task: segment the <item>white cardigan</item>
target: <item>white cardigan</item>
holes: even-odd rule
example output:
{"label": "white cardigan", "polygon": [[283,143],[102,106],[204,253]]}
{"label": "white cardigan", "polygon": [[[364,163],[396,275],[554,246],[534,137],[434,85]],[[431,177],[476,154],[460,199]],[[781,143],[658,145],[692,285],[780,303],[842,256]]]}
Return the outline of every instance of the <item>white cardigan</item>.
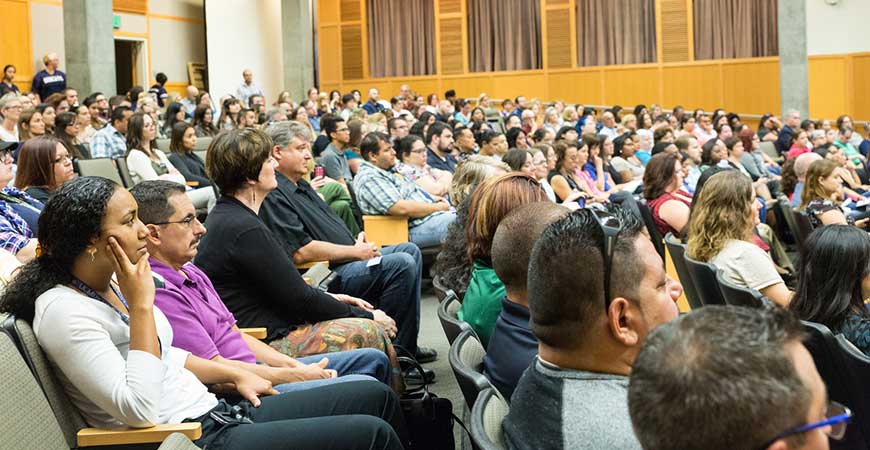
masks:
{"label": "white cardigan", "polygon": [[158,424],[181,423],[184,419],[200,417],[218,405],[216,397],[184,366],[189,353],[171,346],[173,336],[171,326],[163,313],[154,307],[155,322],[161,345],[161,360],[147,352],[129,349],[129,327],[110,306],[86,296],[68,287],[59,285],[40,295],[35,302],[35,315],[33,326],[37,339],[54,367],[64,389],[90,426],[104,428],[126,426],[143,428]]}
{"label": "white cardigan", "polygon": [[[143,151],[136,149],[132,149],[127,156],[126,160],[130,174],[135,185],[143,181],[147,181],[159,179],[160,177],[153,168],[151,159]],[[164,153],[158,149],[151,149],[158,157],[170,172],[175,169]],[[182,174],[176,173],[163,178],[182,184],[186,184],[186,181]]]}

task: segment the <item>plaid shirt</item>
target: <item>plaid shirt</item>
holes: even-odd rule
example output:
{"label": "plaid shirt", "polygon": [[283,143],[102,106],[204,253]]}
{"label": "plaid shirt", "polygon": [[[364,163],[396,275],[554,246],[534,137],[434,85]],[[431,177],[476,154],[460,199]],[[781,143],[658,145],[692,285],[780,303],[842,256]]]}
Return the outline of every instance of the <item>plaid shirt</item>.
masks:
{"label": "plaid shirt", "polygon": [[[0,200],[0,248],[15,254],[28,244],[29,240],[35,237],[33,232],[24,219],[19,216],[7,202]],[[11,187],[7,187],[2,190],[3,194],[18,198],[30,205],[42,210],[42,203],[19,190]]]}
{"label": "plaid shirt", "polygon": [[92,158],[110,158],[115,159],[124,157],[127,151],[126,138],[111,125],[113,124],[108,124],[95,133],[91,140],[90,147]]}
{"label": "plaid shirt", "polygon": [[[400,174],[393,168],[386,170],[380,168],[368,162],[362,162],[354,179],[354,186],[358,203],[363,213],[369,215],[388,215],[388,211],[398,200],[408,200],[423,203],[437,203],[432,197],[417,185]],[[424,217],[409,220],[409,227],[414,227],[423,223],[435,215],[443,212],[439,211]]]}

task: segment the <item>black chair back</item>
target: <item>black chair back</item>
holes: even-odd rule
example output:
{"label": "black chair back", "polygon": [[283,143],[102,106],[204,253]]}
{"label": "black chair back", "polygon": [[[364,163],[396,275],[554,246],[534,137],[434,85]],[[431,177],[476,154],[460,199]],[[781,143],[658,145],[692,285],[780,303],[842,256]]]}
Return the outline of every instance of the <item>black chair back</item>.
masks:
{"label": "black chair back", "polygon": [[759,291],[738,285],[728,279],[723,270],[718,270],[717,275],[717,280],[726,304],[730,305],[751,307],[758,308],[764,307],[765,303],[769,301]]}
{"label": "black chair back", "polygon": [[805,330],[810,337],[803,343],[813,357],[816,367],[827,388],[829,398],[850,408],[853,414],[852,420],[849,424],[843,441],[830,440],[830,448],[835,450],[844,449],[870,449],[870,416],[870,397],[868,397],[867,381],[870,377],[870,359],[858,350],[841,335],[835,337],[825,325],[804,321]]}
{"label": "black chair back", "polygon": [[665,257],[663,238],[656,224],[651,211],[645,201],[643,202],[638,202],[638,206],[644,223],[649,233],[649,235],[656,249],[663,261]]}
{"label": "black chair back", "polygon": [[460,309],[461,305],[454,291],[447,289],[445,298],[440,304],[438,310],[438,315],[440,323],[450,346],[462,332],[467,330],[474,333],[469,324],[457,318],[457,313]]}
{"label": "black chair back", "polygon": [[798,249],[802,250],[804,243],[806,239],[812,231],[812,226],[809,221],[809,218],[804,214],[795,210],[788,199],[784,196],[781,196],[776,200],[782,212],[789,230],[797,242]]}
{"label": "black chair back", "polygon": [[665,244],[672,260],[690,307],[694,309],[704,306],[698,293],[685,261],[685,256],[686,246],[670,233],[665,236]]}
{"label": "black chair back", "polygon": [[464,398],[469,409],[473,407],[479,393],[492,386],[483,374],[483,360],[486,353],[481,343],[473,331],[469,330],[461,333],[451,346],[448,357],[449,362]]}
{"label": "black chair back", "polygon": [[716,275],[717,269],[713,264],[696,261],[691,258],[686,253],[684,260],[702,304],[707,305],[715,304],[720,305],[726,304],[719,285]]}
{"label": "black chair back", "polygon": [[502,427],[503,421],[509,411],[509,404],[492,388],[488,388],[479,395],[471,410],[470,433],[474,448],[481,450],[503,450],[507,448]]}

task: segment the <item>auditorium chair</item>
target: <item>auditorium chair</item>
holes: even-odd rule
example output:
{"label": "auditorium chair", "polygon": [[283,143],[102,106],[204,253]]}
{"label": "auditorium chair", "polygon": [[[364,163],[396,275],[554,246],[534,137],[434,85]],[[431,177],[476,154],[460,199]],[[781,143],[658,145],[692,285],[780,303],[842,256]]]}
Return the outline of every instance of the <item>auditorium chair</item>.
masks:
{"label": "auditorium chair", "polygon": [[665,253],[664,249],[663,238],[655,222],[652,214],[646,202],[638,202],[638,207],[641,213],[643,221],[648,231],[651,240],[656,250],[664,262],[665,259]]}
{"label": "auditorium chair", "polygon": [[206,158],[207,151],[205,150],[195,150],[194,153],[204,162]]}
{"label": "auditorium chair", "polygon": [[686,246],[670,233],[665,236],[665,244],[677,273],[685,295],[690,306],[693,309],[699,308],[703,306],[685,261],[685,256]]}
{"label": "auditorium chair", "polygon": [[729,280],[722,270],[717,270],[717,279],[721,292],[726,304],[731,305],[759,308],[764,307],[770,302],[766,297],[757,290],[744,287],[736,284]]}
{"label": "auditorium chair", "polygon": [[134,182],[131,175],[125,158],[118,158],[116,161],[117,165],[117,169],[120,176],[123,181],[123,186],[127,187],[128,189],[134,186]]}
{"label": "auditorium chair", "polygon": [[703,305],[722,305],[726,304],[719,285],[716,274],[718,269],[712,264],[694,260],[686,254],[684,260],[695,287],[700,300]]}
{"label": "auditorium chair", "polygon": [[471,415],[470,432],[473,445],[480,450],[503,450],[507,448],[505,442],[502,424],[509,411],[509,403],[493,388],[487,388],[480,393],[472,408]]}
{"label": "auditorium chair", "polygon": [[97,159],[77,160],[78,169],[81,176],[96,176],[106,178],[118,184],[126,187],[127,186],[120,175],[119,170],[116,165],[115,161],[110,158],[95,158]]}
{"label": "auditorium chair", "polygon": [[474,332],[467,329],[460,334],[451,346],[448,359],[458,384],[468,407],[472,407],[480,392],[492,386],[483,373],[483,361],[486,351]]}
{"label": "auditorium chair", "polygon": [[5,417],[0,422],[0,447],[13,449],[72,449],[88,447],[115,445],[134,445],[126,448],[156,448],[159,443],[164,442],[158,450],[180,450],[197,448],[189,441],[198,439],[201,435],[201,427],[199,423],[164,425],[141,429],[105,429],[89,428],[64,391],[36,340],[28,323],[9,317],[3,323],[4,333],[0,333],[0,378],[3,382],[3,388],[0,392],[0,410]]}
{"label": "auditorium chair", "polygon": [[842,441],[829,441],[832,450],[849,449],[870,449],[870,389],[867,382],[870,377],[870,359],[841,335],[834,336],[825,325],[804,321],[804,327],[809,337],[803,343],[813,357],[816,367],[826,385],[829,399],[847,406],[854,414]]}
{"label": "auditorium chair", "polygon": [[461,306],[454,291],[447,289],[445,298],[440,304],[437,312],[442,328],[449,343],[452,345],[456,339],[462,332],[467,331],[474,332],[468,323],[458,319],[457,314]]}
{"label": "auditorium chair", "polygon": [[196,139],[197,141],[194,147],[194,151],[202,151],[203,153],[202,157],[205,161],[205,155],[204,157],[205,152],[208,148],[213,138],[211,137],[201,137]]}
{"label": "auditorium chair", "polygon": [[[157,148],[165,153],[169,153],[170,151],[171,138],[166,138],[162,139],[156,139],[156,144]],[[198,137],[197,142],[199,139]]]}
{"label": "auditorium chair", "polygon": [[392,216],[386,215],[364,215],[363,219],[366,236],[366,240],[379,246],[386,246],[409,242],[408,223],[407,217]]}
{"label": "auditorium chair", "polygon": [[802,212],[796,211],[786,196],[781,196],[777,198],[777,203],[781,210],[789,230],[794,237],[797,243],[798,249],[801,250],[806,239],[813,230],[808,217]]}

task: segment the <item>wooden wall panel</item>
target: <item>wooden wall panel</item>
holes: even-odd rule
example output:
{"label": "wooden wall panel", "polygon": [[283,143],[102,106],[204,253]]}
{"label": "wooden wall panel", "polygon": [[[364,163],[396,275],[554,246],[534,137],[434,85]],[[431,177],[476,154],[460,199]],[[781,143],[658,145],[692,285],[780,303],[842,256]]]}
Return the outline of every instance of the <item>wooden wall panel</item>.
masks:
{"label": "wooden wall panel", "polygon": [[810,117],[816,117],[835,118],[846,111],[846,95],[847,88],[845,84],[846,76],[846,59],[835,55],[834,57],[814,57],[809,59],[808,69],[809,103]]}
{"label": "wooden wall panel", "polygon": [[686,0],[660,0],[657,5],[661,9],[657,16],[661,19],[662,62],[666,63],[673,62],[684,62],[690,60],[690,41],[688,20],[691,13],[688,9],[688,5]]}
{"label": "wooden wall panel", "polygon": [[340,0],[340,20],[343,22],[356,21],[360,21],[362,17],[361,12],[362,8],[360,0]]}
{"label": "wooden wall panel", "polygon": [[687,108],[696,108],[700,107],[706,110],[711,110],[720,104],[721,71],[717,64],[694,64],[690,65],[665,66],[662,73],[663,87],[663,108],[669,109],[676,105],[681,105]]}
{"label": "wooden wall panel", "polygon": [[317,15],[319,24],[331,24],[340,22],[339,0],[318,0],[317,7]]}
{"label": "wooden wall panel", "polygon": [[539,73],[526,73],[522,72],[508,73],[503,73],[495,72],[491,73],[493,81],[492,86],[492,91],[500,93],[498,98],[503,98],[508,97],[512,98],[519,95],[523,95],[529,98],[548,99],[547,84],[542,82],[542,72],[535,71]]}
{"label": "wooden wall panel", "polygon": [[462,2],[465,0],[436,0],[439,1],[439,10],[440,14],[446,14],[457,13],[457,14],[462,12]]}
{"label": "wooden wall panel", "polygon": [[0,0],[0,27],[3,37],[0,42],[0,67],[10,63],[16,66],[16,71],[15,83],[22,91],[29,90],[29,85],[33,75],[34,64],[31,51],[31,34],[30,27],[29,6],[27,0]]}
{"label": "wooden wall panel", "polygon": [[463,61],[463,47],[462,18],[450,18],[448,19],[440,19],[439,24],[440,42],[441,74],[460,74],[464,72]]}
{"label": "wooden wall panel", "polygon": [[341,54],[334,50],[341,47],[341,32],[339,26],[320,27],[317,37],[319,49],[332,49],[329,51],[318,52],[318,58],[319,76],[323,83],[335,82],[336,83],[340,82],[342,78],[341,67]]}
{"label": "wooden wall panel", "polygon": [[342,25],[341,30],[341,49],[342,79],[346,80],[361,79],[364,77],[363,70],[363,63],[362,34],[360,25]]}
{"label": "wooden wall panel", "polygon": [[477,98],[481,93],[485,93],[489,94],[493,86],[490,75],[481,75],[477,76],[443,77],[441,81],[442,92],[450,89],[454,89],[459,97],[473,98]]}
{"label": "wooden wall panel", "polygon": [[546,40],[547,68],[571,68],[571,43],[574,37],[571,33],[570,20],[571,12],[565,9],[551,10],[546,11]]}
{"label": "wooden wall panel", "polygon": [[870,54],[866,54],[855,55],[852,59],[852,72],[853,82],[850,91],[847,93],[852,96],[851,100],[853,120],[870,120]]}
{"label": "wooden wall panel", "polygon": [[551,73],[549,76],[549,99],[561,99],[567,102],[574,103],[584,103],[598,105],[603,104],[604,100],[603,91],[599,88],[602,84],[603,71],[597,69],[593,70],[577,71]]}
{"label": "wooden wall panel", "polygon": [[738,111],[751,114],[761,114],[777,112],[780,101],[779,66],[777,58],[767,58],[768,61],[749,60],[742,62],[727,62],[722,64],[722,80],[723,100],[722,107],[730,111]]}
{"label": "wooden wall panel", "polygon": [[659,68],[654,67],[610,68],[605,73],[603,88],[605,105],[619,105],[631,109],[634,105],[642,103],[644,104],[659,103]]}

